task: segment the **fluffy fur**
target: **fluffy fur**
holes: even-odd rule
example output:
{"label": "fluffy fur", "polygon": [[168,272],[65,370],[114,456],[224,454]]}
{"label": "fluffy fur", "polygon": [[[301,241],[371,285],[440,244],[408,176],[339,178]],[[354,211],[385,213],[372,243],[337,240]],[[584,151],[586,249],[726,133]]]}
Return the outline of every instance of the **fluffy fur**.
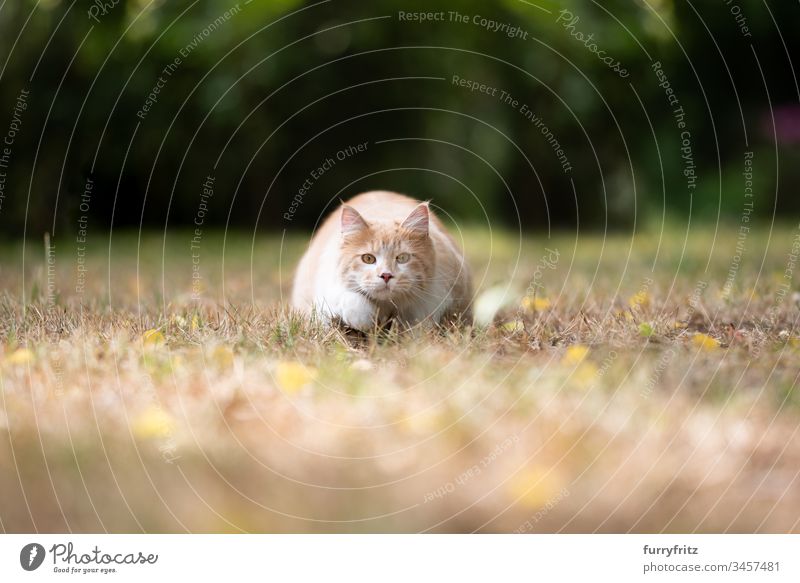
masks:
{"label": "fluffy fur", "polygon": [[315,235],[300,263],[295,277],[292,298],[293,307],[307,314],[317,313],[330,322],[337,320],[352,328],[366,332],[392,321],[409,326],[425,323],[441,323],[444,318],[471,321],[470,305],[472,293],[469,270],[461,250],[426,203],[392,192],[374,191],[359,195],[342,205],[327,218]]}

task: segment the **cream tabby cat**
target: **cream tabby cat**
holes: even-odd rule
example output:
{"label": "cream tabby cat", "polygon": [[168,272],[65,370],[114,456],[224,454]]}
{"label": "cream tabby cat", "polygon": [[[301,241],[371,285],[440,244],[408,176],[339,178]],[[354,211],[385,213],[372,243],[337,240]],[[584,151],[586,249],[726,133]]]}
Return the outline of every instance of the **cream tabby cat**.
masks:
{"label": "cream tabby cat", "polygon": [[339,321],[352,328],[366,332],[393,320],[409,327],[421,323],[441,323],[445,317],[471,322],[470,307],[472,292],[469,270],[462,252],[426,203],[393,192],[373,191],[361,194],[343,204],[326,219],[313,238],[299,265],[294,282],[292,306],[302,312],[319,314],[328,322]]}

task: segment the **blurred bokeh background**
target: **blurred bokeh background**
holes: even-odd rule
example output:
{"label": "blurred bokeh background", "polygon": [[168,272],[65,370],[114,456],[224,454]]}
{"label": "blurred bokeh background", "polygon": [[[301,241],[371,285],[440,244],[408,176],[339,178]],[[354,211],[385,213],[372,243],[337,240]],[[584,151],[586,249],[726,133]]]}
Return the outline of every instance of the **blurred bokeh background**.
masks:
{"label": "blurred bokeh background", "polygon": [[[0,8],[0,133],[5,134],[21,92],[29,92],[6,172],[0,222],[2,237],[49,231],[71,239],[76,233],[82,195],[90,178],[94,187],[88,215],[94,228],[191,226],[207,176],[214,176],[214,199],[204,224],[260,230],[311,228],[330,201],[372,188],[395,189],[430,199],[462,220],[491,220],[528,229],[547,227],[641,227],[650,219],[729,219],[738,224],[744,200],[744,153],[753,152],[753,215],[768,221],[800,210],[796,189],[800,171],[798,83],[792,64],[799,42],[794,30],[800,14],[798,3],[649,1],[645,2],[461,1],[303,2],[296,0],[199,0],[192,2],[121,0],[114,2],[15,0]],[[335,170],[314,179],[289,219],[284,217],[299,189],[326,159],[335,159]],[[689,131],[695,186],[688,189],[682,150],[682,131]],[[453,84],[453,75],[498,89],[492,96]],[[407,21],[399,12],[443,12],[440,21]],[[677,101],[671,105],[653,64],[659,61]],[[337,160],[338,151],[365,142],[364,152]],[[684,107],[686,128],[678,128],[674,108]],[[624,76],[600,59],[598,51],[625,70]],[[515,106],[501,100],[501,90],[519,103]],[[452,19],[454,10],[467,16],[467,22]],[[540,125],[523,116],[525,105]]]}

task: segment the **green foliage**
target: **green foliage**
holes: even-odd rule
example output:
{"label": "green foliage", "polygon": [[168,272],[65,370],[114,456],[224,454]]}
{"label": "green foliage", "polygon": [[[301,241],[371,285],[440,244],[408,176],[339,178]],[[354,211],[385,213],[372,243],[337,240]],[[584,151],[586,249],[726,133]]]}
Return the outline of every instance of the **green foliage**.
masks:
{"label": "green foliage", "polygon": [[[788,144],[776,148],[762,123],[771,105],[797,99],[796,86],[775,24],[797,21],[797,5],[743,6],[751,36],[745,37],[730,10],[720,5],[703,7],[666,0],[646,4],[504,0],[499,2],[387,0],[377,3],[201,0],[191,3],[124,0],[94,20],[88,16],[95,4],[18,0],[0,10],[0,33],[8,40],[3,48],[2,119],[8,119],[21,89],[32,94],[13,153],[0,219],[8,232],[17,232],[25,219],[36,232],[50,227],[73,236],[87,175],[97,182],[89,214],[95,226],[194,224],[203,180],[212,173],[216,178],[213,202],[204,224],[234,224],[258,229],[308,227],[336,200],[369,188],[398,189],[432,200],[454,216],[483,223],[488,218],[531,227],[641,224],[643,216],[728,215],[735,220],[741,212],[741,162],[744,150],[757,151],[756,215],[767,216],[794,203],[777,188],[776,156],[796,156]],[[686,114],[698,179],[696,190],[687,189],[679,128],[651,65],[659,60]],[[399,13],[442,12],[442,21],[408,22]],[[453,84],[453,75],[491,87],[494,96]],[[335,154],[359,142],[369,144],[364,153],[339,160]],[[313,182],[289,220],[284,215],[307,180]],[[312,173],[328,159],[335,159],[334,169],[312,180]],[[145,115],[138,116],[161,77],[165,81]],[[600,59],[600,50],[629,74],[624,78]],[[181,63],[167,75],[164,69],[178,57]],[[452,19],[457,10],[467,21]]]}

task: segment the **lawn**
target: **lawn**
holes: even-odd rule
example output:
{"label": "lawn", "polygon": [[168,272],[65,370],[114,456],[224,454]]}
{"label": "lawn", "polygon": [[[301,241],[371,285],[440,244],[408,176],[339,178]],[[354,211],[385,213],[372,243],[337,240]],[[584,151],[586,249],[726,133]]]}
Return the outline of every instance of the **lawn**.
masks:
{"label": "lawn", "polygon": [[302,234],[253,238],[249,233],[204,233],[193,245],[191,232],[87,234],[87,244],[54,237],[48,254],[42,239],[0,245],[0,526],[5,531],[290,532],[457,531],[508,532],[782,532],[800,532],[800,339],[796,265],[800,231],[795,226],[753,228],[742,242],[738,226],[711,227],[622,234],[558,234],[550,237],[471,229],[461,233],[474,272],[479,314],[490,326],[356,337],[297,318],[285,306],[293,268],[307,240]]}

